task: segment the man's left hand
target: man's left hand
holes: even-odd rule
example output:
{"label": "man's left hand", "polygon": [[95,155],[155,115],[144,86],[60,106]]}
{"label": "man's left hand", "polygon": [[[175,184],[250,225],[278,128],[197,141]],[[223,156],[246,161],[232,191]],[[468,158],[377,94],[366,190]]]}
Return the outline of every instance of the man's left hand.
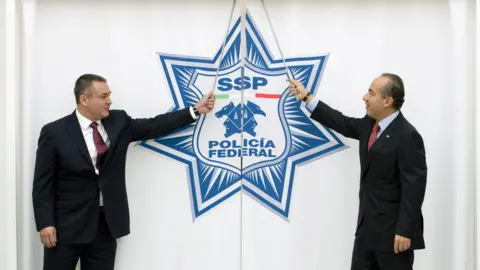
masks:
{"label": "man's left hand", "polygon": [[214,108],[215,102],[215,96],[213,93],[213,91],[211,91],[200,100],[195,106],[200,114],[204,114],[208,113]]}
{"label": "man's left hand", "polygon": [[396,235],[395,234],[394,247],[394,251],[397,255],[400,252],[406,251],[409,247],[410,249],[411,242],[412,241],[408,238],[402,236]]}

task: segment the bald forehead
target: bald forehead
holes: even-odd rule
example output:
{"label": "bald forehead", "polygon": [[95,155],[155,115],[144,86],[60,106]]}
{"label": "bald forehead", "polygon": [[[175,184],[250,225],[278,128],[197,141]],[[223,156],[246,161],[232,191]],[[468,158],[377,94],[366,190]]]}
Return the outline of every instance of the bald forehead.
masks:
{"label": "bald forehead", "polygon": [[380,76],[373,80],[373,81],[370,88],[376,93],[380,93],[383,88],[390,82],[390,79],[386,77],[382,76]]}

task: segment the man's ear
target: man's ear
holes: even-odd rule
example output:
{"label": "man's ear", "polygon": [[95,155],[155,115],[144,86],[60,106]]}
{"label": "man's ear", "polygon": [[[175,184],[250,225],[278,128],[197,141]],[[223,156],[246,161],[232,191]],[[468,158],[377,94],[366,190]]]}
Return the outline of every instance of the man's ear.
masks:
{"label": "man's ear", "polygon": [[392,97],[387,97],[384,102],[384,107],[392,107],[394,103],[394,101]]}
{"label": "man's ear", "polygon": [[88,104],[88,100],[86,95],[80,95],[79,100],[81,105],[82,104],[84,106],[86,106]]}

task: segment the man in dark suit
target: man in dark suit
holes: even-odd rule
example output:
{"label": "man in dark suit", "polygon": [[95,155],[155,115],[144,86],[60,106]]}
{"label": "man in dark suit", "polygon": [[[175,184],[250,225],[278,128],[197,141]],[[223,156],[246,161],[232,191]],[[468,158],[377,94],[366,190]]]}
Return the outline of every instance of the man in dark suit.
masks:
{"label": "man in dark suit", "polygon": [[129,222],[129,211],[125,181],[125,165],[128,145],[135,141],[153,139],[194,122],[199,115],[210,112],[214,108],[215,98],[212,92],[202,98],[196,105],[173,112],[162,114],[152,118],[140,119],[133,119],[123,110],[110,110],[111,101],[109,85],[103,77],[92,74],[84,74],[77,79],[74,90],[77,106],[73,113],[53,122],[46,124],[41,130],[38,142],[32,192],[35,221],[44,247],[44,270],[73,270],[80,258],[82,270],[109,270],[114,269],[116,249],[116,239],[124,236],[130,233]]}
{"label": "man in dark suit", "polygon": [[427,170],[424,145],[422,137],[400,112],[404,99],[404,83],[398,75],[385,73],[374,80],[363,98],[366,106],[366,115],[362,118],[354,118],[346,116],[312,96],[299,81],[293,80],[289,83],[291,93],[307,103],[306,108],[312,112],[310,118],[332,129],[346,137],[359,140],[359,149],[361,166],[359,200],[359,212],[351,265],[351,270],[370,269],[393,270],[405,270],[413,268],[414,254],[413,250],[426,248],[423,237],[423,217],[421,209],[423,203],[426,186]]}

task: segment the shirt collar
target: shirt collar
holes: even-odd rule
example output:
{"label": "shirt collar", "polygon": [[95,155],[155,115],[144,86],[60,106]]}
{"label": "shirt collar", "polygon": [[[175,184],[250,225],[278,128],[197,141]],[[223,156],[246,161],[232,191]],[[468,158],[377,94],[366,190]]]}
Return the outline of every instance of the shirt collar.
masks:
{"label": "shirt collar", "polygon": [[[76,115],[78,119],[81,129],[85,131],[86,130],[89,128],[91,123],[93,122],[95,122],[90,120],[84,116],[76,109]],[[101,125],[101,121],[94,121],[96,122],[100,125],[99,126]]]}
{"label": "shirt collar", "polygon": [[392,121],[399,115],[399,111],[395,111],[395,112],[391,114],[385,118],[378,122],[378,124],[380,128],[381,131],[385,130]]}

